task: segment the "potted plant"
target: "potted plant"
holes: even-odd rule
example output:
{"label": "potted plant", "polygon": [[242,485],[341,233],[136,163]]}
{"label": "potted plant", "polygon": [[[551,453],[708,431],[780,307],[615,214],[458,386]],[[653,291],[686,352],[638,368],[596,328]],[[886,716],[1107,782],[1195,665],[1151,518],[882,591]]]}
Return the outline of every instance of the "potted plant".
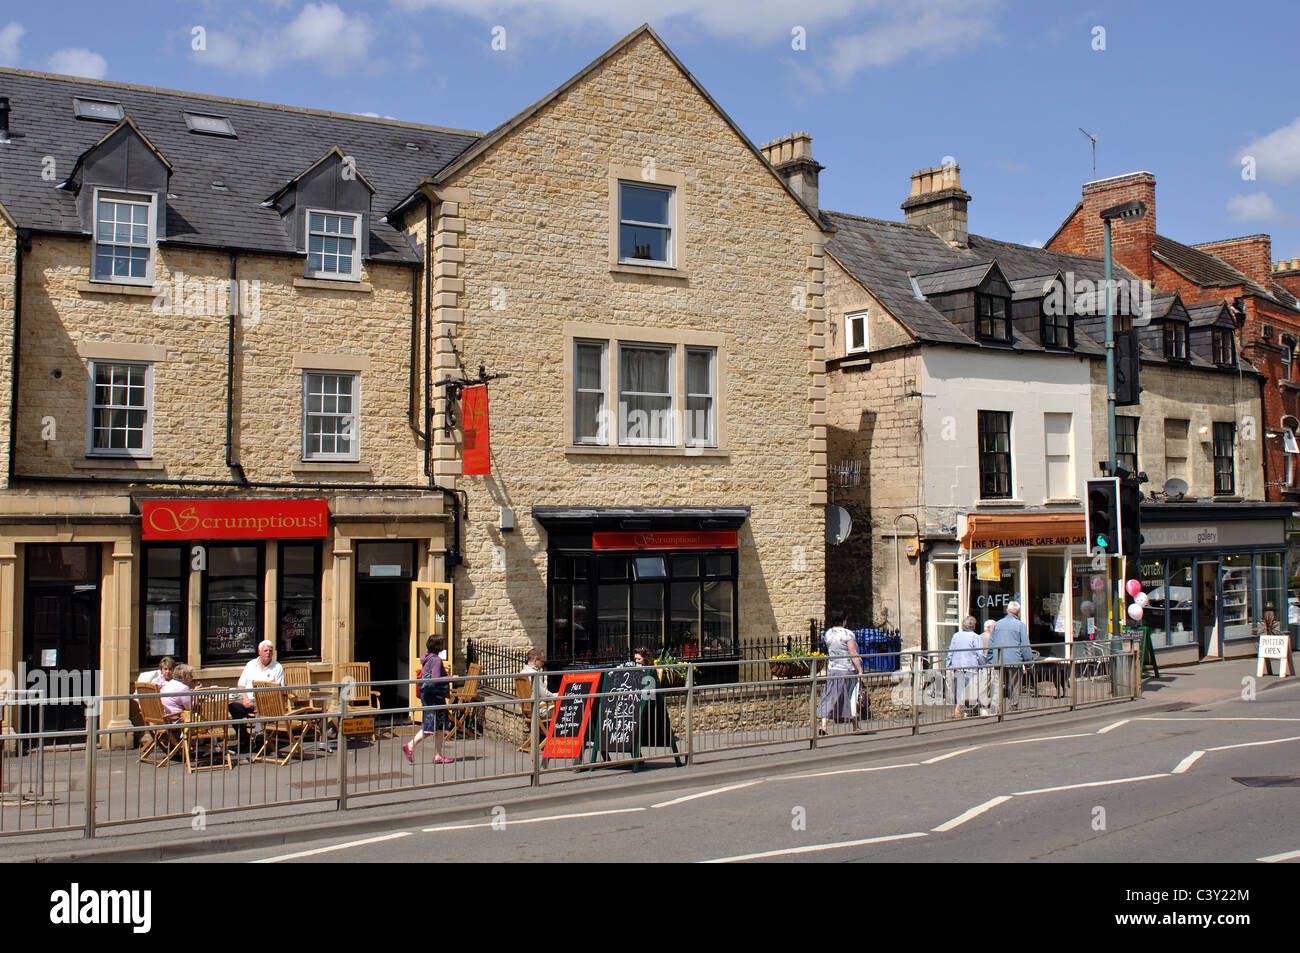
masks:
{"label": "potted plant", "polygon": [[686,666],[665,647],[655,660],[659,685],[665,688],[682,687],[686,681]]}
{"label": "potted plant", "polygon": [[770,658],[770,668],[773,678],[784,679],[803,677],[809,674],[810,670],[819,670],[821,662],[825,657],[824,653],[818,652],[811,652],[797,646],[788,653],[784,653]]}

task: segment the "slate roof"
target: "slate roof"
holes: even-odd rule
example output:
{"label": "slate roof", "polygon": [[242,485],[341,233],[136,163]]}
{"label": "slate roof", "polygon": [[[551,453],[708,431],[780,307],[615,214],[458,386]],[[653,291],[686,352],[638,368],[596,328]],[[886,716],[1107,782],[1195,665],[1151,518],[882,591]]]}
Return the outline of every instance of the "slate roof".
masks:
{"label": "slate roof", "polygon": [[[376,190],[371,208],[371,260],[410,262],[418,260],[404,236],[379,218],[422,179],[439,171],[481,138],[479,133],[423,125],[0,68],[0,96],[10,97],[12,142],[0,147],[0,201],[19,226],[41,231],[84,234],[71,191],[55,188],[69,176],[78,157],[111,129],[113,124],[75,118],[72,97],[120,102],[126,114],[173,167],[167,203],[167,243],[295,254],[292,237],[276,212],[261,203],[335,147],[355,159],[356,168]],[[187,129],[183,111],[229,117],[238,139],[195,133]],[[55,159],[55,180],[47,181],[40,175],[45,155]],[[225,183],[226,191],[214,190],[213,182]]]}
{"label": "slate roof", "polygon": [[[1058,271],[1097,283],[1104,278],[1103,262],[1093,258],[1003,242],[975,235],[969,236],[968,248],[953,248],[924,226],[825,211],[823,215],[836,229],[826,246],[833,256],[885,306],[919,342],[977,346],[978,342],[962,331],[929,302],[915,298],[909,276],[915,276],[924,293],[926,283],[952,285],[947,278],[976,276],[965,288],[977,282],[994,260],[1014,290],[1030,279],[1049,281]],[[1076,353],[1093,354],[1105,353],[1099,344],[1076,328]],[[1013,350],[1043,351],[1038,344],[1017,334]],[[1117,265],[1114,278],[1130,280],[1134,277]]]}
{"label": "slate roof", "polygon": [[1199,287],[1209,288],[1242,286],[1246,292],[1267,298],[1286,307],[1296,309],[1300,304],[1294,296],[1271,281],[1266,288],[1253,281],[1246,275],[1217,256],[1202,249],[1186,245],[1157,234],[1153,246],[1152,255]]}
{"label": "slate roof", "polygon": [[1187,307],[1190,320],[1190,326],[1199,328],[1215,324],[1219,318],[1226,305],[1223,301],[1219,301]]}

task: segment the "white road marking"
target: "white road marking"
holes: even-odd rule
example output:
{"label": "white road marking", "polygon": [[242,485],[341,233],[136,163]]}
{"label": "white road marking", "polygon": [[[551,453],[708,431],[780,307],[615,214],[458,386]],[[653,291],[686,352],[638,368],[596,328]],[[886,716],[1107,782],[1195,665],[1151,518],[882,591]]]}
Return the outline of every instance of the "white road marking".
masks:
{"label": "white road marking", "polygon": [[1200,750],[1196,750],[1183,759],[1173,770],[1171,774],[1180,774],[1184,773],[1191,768],[1193,764],[1207,752]]}
{"label": "white road marking", "polygon": [[620,814],[642,812],[646,810],[643,806],[634,808],[616,809],[517,819],[507,819],[503,821],[492,821],[479,823],[459,825],[450,825],[421,829],[425,833],[432,833],[474,829],[491,828],[495,825],[499,828],[526,824]]}
{"label": "white road marking", "polygon": [[361,840],[353,841],[331,846],[251,861],[251,863],[272,863],[290,860],[387,841],[409,836],[412,832],[403,831]]}
{"label": "white road marking", "polygon": [[932,829],[935,834],[949,831],[1007,801],[1011,800],[1011,796],[1000,795],[981,804],[971,808],[954,818]]}
{"label": "white road marking", "polygon": [[1197,722],[1216,721],[1280,722],[1300,722],[1300,718],[1282,717],[1247,717],[1243,716],[1237,717],[1218,717],[1204,718],[1170,717],[1141,716],[1135,720],[1150,721],[1193,721]]}
{"label": "white road marking", "polygon": [[1300,736],[1293,737],[1267,740],[1214,747],[1206,750],[1209,751],[1218,751],[1259,746],[1264,746],[1273,744],[1300,741]]}
{"label": "white road marking", "polygon": [[1092,736],[1093,732],[1080,733],[1052,736],[1046,736],[1033,738],[1019,739],[1008,741],[991,743],[990,746],[996,745],[1000,746],[1022,744],[1042,741],[1061,740]]}
{"label": "white road marking", "polygon": [[919,766],[920,762],[912,762],[862,768],[844,769],[822,772],[779,776],[765,779],[771,781],[779,781],[816,778],[888,770],[892,769]]}
{"label": "white road marking", "polygon": [[1258,862],[1271,863],[1276,863],[1298,858],[1300,858],[1300,849],[1294,851],[1257,858]]}
{"label": "white road marking", "polygon": [[761,783],[763,779],[749,781],[688,795],[671,800],[651,805],[652,809],[666,807],[747,787]]}
{"label": "white road marking", "polygon": [[849,841],[767,851],[763,852],[719,858],[703,861],[701,863],[729,863],[773,857],[818,852],[928,836],[927,832],[914,832],[906,834],[885,836]]}
{"label": "white road marking", "polygon": [[1130,719],[1123,719],[1099,729],[1096,733],[1099,734],[1105,734],[1126,724],[1129,723]]}
{"label": "white road marking", "polygon": [[922,761],[921,764],[932,764],[967,753],[978,750],[984,746],[976,745],[966,748],[957,750]]}
{"label": "white road marking", "polygon": [[1168,773],[1156,774],[1091,782],[1047,788],[1013,792],[1013,796],[1025,796],[1058,792],[1062,791],[1113,785],[1166,777],[1169,777]]}

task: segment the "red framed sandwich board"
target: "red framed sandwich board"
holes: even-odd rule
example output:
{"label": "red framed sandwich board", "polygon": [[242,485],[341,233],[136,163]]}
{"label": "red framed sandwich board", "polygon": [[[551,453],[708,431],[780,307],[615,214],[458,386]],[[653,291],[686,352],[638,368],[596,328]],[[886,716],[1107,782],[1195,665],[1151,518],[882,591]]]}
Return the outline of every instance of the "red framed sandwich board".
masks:
{"label": "red framed sandwich board", "polygon": [[580,758],[583,752],[594,699],[601,677],[601,672],[565,673],[559,687],[558,696],[554,705],[554,712],[542,750],[542,756],[547,759],[560,758],[571,759]]}

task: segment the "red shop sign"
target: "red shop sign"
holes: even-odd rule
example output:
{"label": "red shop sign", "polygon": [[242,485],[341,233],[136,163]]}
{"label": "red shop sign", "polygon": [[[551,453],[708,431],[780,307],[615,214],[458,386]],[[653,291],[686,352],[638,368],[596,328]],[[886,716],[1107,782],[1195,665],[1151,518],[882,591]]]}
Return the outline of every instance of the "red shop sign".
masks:
{"label": "red shop sign", "polygon": [[269,500],[223,501],[166,500],[142,502],[142,536],[147,540],[290,538],[320,538],[327,534],[328,509],[326,500]]}
{"label": "red shop sign", "polygon": [[486,475],[491,473],[488,397],[487,387],[483,385],[465,388],[463,394],[462,423],[463,443],[463,475]]}
{"label": "red shop sign", "polygon": [[626,532],[593,532],[592,549],[599,550],[723,548],[738,548],[738,531],[685,531]]}

